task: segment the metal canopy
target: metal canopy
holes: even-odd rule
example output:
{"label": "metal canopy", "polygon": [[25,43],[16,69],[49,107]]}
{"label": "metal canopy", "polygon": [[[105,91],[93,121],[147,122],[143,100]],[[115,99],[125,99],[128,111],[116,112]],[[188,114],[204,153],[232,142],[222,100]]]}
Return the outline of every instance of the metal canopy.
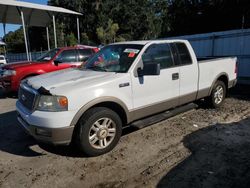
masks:
{"label": "metal canopy", "polygon": [[0,22],[2,23],[17,24],[22,24],[22,22],[20,18],[20,9],[23,12],[26,25],[31,26],[37,26],[44,27],[48,26],[51,21],[52,21],[52,16],[54,15],[55,16],[59,13],[63,13],[77,15],[81,15],[83,14],[73,11],[64,8],[52,6],[36,4],[32,3],[18,1],[10,0],[0,0]]}
{"label": "metal canopy", "polygon": [[46,27],[46,30],[48,42],[48,49],[50,49],[49,42],[48,31],[48,27],[50,22],[53,21],[54,38],[55,42],[55,47],[57,47],[56,31],[55,22],[55,17],[58,13],[71,14],[76,15],[77,17],[77,27],[78,41],[80,41],[79,20],[78,16],[83,15],[80,13],[63,8],[59,7],[43,5],[25,2],[10,0],[0,0],[0,23],[3,23],[4,30],[4,34],[6,34],[5,31],[5,24],[19,24],[23,26],[23,30],[24,34],[26,51],[28,60],[31,60],[30,56],[29,58],[28,45],[26,31],[26,26],[33,26]]}

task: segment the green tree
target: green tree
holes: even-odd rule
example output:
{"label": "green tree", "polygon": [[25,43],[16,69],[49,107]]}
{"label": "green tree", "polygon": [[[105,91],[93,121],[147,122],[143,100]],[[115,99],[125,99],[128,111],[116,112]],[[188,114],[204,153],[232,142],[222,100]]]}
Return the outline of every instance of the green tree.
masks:
{"label": "green tree", "polygon": [[[119,30],[117,30],[115,36],[111,33],[107,36],[115,37],[115,40],[128,40],[151,39],[161,37],[163,28],[168,28],[168,19],[166,19],[167,12],[167,8],[168,4],[165,0],[159,0],[155,1],[147,0],[132,0],[128,1],[110,0],[80,0],[74,1],[64,0],[60,1],[56,0],[50,0],[49,4],[56,6],[60,6],[83,13],[83,15],[80,19],[80,23],[81,33],[85,33],[88,37],[88,41],[93,41],[91,42],[98,43],[103,42],[103,40],[114,41],[114,39],[102,39],[102,32],[108,28],[109,20],[111,20],[118,25],[114,25],[113,27],[119,26]],[[57,20],[61,23],[65,23],[65,28],[64,33],[68,35],[71,31],[76,35],[76,25],[75,16],[59,16]],[[86,38],[82,40],[82,41],[86,41]],[[116,30],[116,27],[111,30]],[[101,39],[102,41],[98,40]]]}
{"label": "green tree", "polygon": [[3,39],[7,45],[7,48],[8,52],[18,53],[22,53],[25,52],[25,45],[24,41],[23,30],[21,26],[19,29],[13,32],[12,31],[7,34],[3,37]]}
{"label": "green tree", "polygon": [[[116,42],[117,36],[117,32],[119,29],[119,25],[117,23],[113,23],[113,22],[110,18],[106,27],[107,28],[99,27],[97,28],[96,31],[98,38],[102,44],[106,44],[114,42]],[[119,40],[122,40],[120,36],[119,35]]]}
{"label": "green tree", "polygon": [[73,33],[72,33],[66,36],[66,42],[67,46],[73,46],[77,44],[77,40]]}

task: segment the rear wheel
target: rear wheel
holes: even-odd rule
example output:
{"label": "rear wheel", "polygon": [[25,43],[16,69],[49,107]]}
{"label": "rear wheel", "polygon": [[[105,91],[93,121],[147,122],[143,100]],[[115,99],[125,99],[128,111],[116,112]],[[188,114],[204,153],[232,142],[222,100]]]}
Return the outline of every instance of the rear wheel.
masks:
{"label": "rear wheel", "polygon": [[122,123],[120,117],[115,112],[110,109],[102,107],[96,107],[87,111],[82,117],[79,122],[76,132],[76,143],[81,151],[83,151],[86,155],[91,156],[97,156],[108,152],[114,148],[117,144],[121,136],[122,130]]}
{"label": "rear wheel", "polygon": [[222,105],[223,102],[225,98],[226,94],[226,88],[225,83],[221,81],[217,81],[214,86],[210,96],[207,99],[208,104],[212,107],[216,108]]}

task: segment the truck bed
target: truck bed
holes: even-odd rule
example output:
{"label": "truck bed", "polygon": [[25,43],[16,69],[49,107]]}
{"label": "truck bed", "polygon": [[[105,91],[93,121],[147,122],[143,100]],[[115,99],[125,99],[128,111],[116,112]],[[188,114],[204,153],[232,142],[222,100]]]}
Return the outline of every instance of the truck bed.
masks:
{"label": "truck bed", "polygon": [[215,58],[207,57],[205,58],[198,58],[199,78],[198,89],[199,87],[199,93],[203,93],[203,94],[210,91],[211,86],[213,86],[214,82],[221,74],[225,74],[226,73],[229,82],[236,80],[236,76],[235,69],[237,58],[235,57],[221,57]]}

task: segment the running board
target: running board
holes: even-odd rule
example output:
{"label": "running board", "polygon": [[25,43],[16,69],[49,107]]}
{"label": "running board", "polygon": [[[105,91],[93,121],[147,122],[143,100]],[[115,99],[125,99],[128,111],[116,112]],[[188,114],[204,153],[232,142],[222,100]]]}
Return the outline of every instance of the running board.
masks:
{"label": "running board", "polygon": [[139,129],[146,127],[159,122],[165,120],[169,118],[188,111],[198,107],[198,105],[193,103],[189,103],[189,104],[175,108],[171,110],[163,112],[162,113],[151,116],[144,119],[138,120],[132,123],[131,122],[131,126],[136,128]]}

